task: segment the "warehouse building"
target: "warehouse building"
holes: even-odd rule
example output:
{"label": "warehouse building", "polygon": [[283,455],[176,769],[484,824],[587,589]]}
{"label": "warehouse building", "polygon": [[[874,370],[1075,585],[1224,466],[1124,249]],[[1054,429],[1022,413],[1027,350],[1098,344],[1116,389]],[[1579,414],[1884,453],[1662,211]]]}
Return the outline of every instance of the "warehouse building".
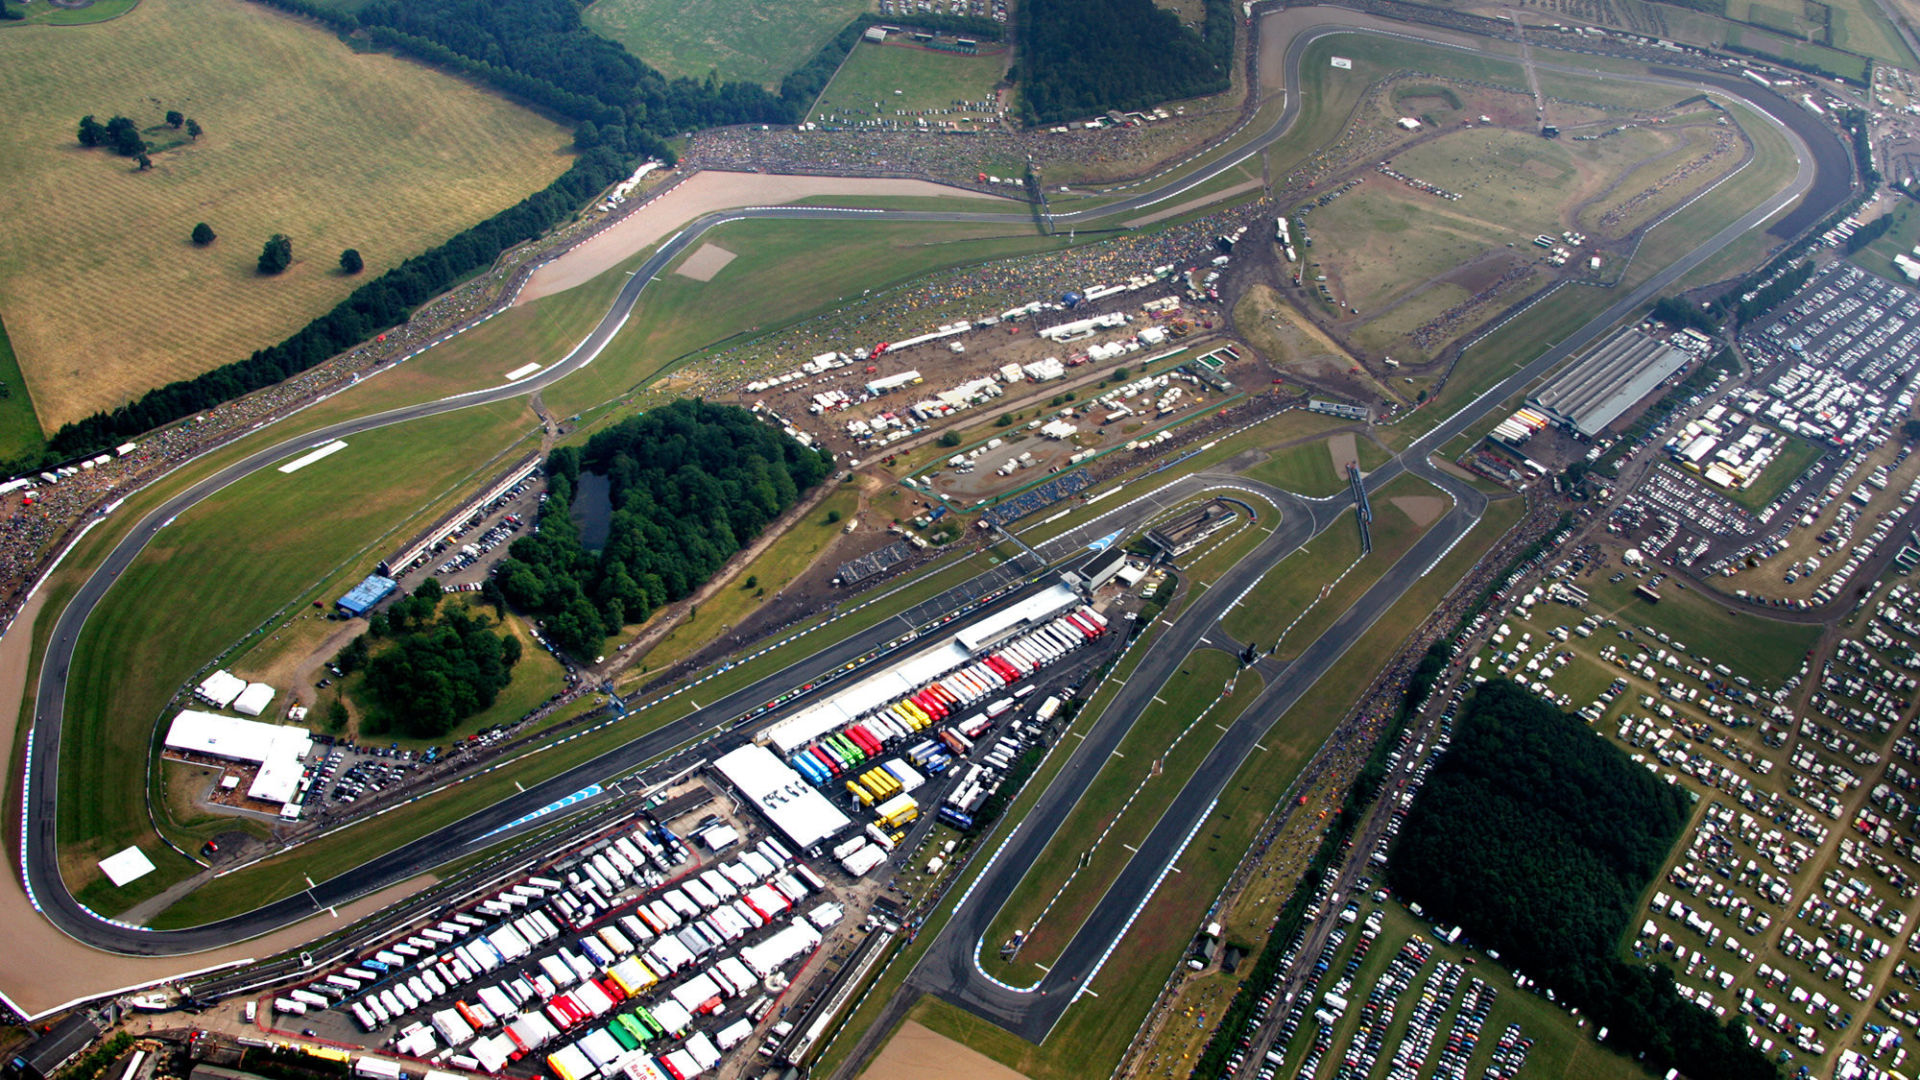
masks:
{"label": "warehouse building", "polygon": [[535,473],[540,465],[540,456],[536,451],[524,457],[503,473],[477,495],[444,515],[384,560],[379,567],[381,574],[398,577],[429,554],[435,545],[449,536],[489,504]]}
{"label": "warehouse building", "polygon": [[166,749],[259,766],[247,793],[250,798],[284,804],[295,798],[304,769],[303,759],[312,751],[313,739],[306,730],[192,710],[182,710],[169,727],[165,740]]}
{"label": "warehouse building", "polygon": [[45,1080],[70,1063],[98,1037],[100,1029],[86,1012],[75,1012],[51,1030],[25,1047],[8,1060],[6,1073],[24,1080]]}
{"label": "warehouse building", "polygon": [[1544,385],[1531,402],[1570,430],[1589,438],[1599,434],[1642,398],[1686,364],[1690,355],[1631,326],[1618,332]]}
{"label": "warehouse building", "polygon": [[1371,420],[1371,412],[1369,406],[1321,399],[1310,399],[1308,406],[1309,411],[1337,417],[1365,422]]}
{"label": "warehouse building", "polygon": [[363,617],[381,602],[396,591],[398,584],[391,578],[376,573],[365,578],[346,594],[336,601],[336,607],[349,617]]}

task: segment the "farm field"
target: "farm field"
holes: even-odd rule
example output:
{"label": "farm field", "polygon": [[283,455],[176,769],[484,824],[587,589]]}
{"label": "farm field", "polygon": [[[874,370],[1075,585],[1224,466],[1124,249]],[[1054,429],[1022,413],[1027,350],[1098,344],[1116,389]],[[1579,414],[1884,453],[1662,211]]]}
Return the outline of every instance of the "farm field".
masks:
{"label": "farm field", "polygon": [[869,0],[792,0],[780,3],[744,2],[724,0],[595,0],[581,13],[588,28],[625,46],[635,56],[669,77],[705,78],[713,71],[721,81],[749,81],[777,90],[783,77],[802,66],[856,16],[870,9]]}
{"label": "farm field", "polygon": [[[0,212],[11,224],[0,238],[0,307],[42,427],[47,431],[159,385],[244,358],[326,311],[356,285],[544,186],[567,167],[565,130],[467,83],[393,56],[356,53],[308,22],[242,0],[146,0],[125,16],[84,30],[13,26],[0,33],[0,87],[15,104],[0,143]],[[131,116],[156,146],[151,172],[135,172],[128,160],[77,145],[74,125],[88,114]],[[282,276],[262,277],[253,269],[263,241],[276,231],[292,238],[295,262]],[[173,107],[189,113],[206,131],[192,142],[164,127],[162,112]],[[357,278],[339,273],[336,257],[347,246],[361,250],[367,269]],[[187,234],[205,220],[219,238],[204,249],[190,244]]]}
{"label": "farm field", "polygon": [[[148,834],[141,770],[127,765],[145,759],[171,693],[216,655],[282,608],[321,598],[364,573],[404,510],[482,479],[471,456],[481,445],[503,450],[536,424],[522,400],[470,409],[355,437],[347,449],[290,475],[269,469],[234,484],[229,497],[201,504],[162,531],[128,570],[86,624],[75,656],[61,766],[63,787],[97,793],[96,798],[60,801],[64,872],[75,893],[102,910],[117,911],[170,883],[174,860],[124,890],[111,890],[92,862]],[[365,482],[370,473],[389,477],[389,483],[370,489]]]}
{"label": "farm field", "polygon": [[[912,112],[949,109],[958,101],[975,102],[991,101],[994,88],[1005,73],[1008,55],[1004,52],[972,56],[932,51],[905,44],[877,45],[863,42],[857,45],[813,106],[809,118],[819,123],[840,126],[878,120],[897,121],[901,126],[914,127],[914,116],[898,117],[896,110]],[[928,125],[938,126],[939,121],[991,115],[974,108],[946,116],[928,116]]]}

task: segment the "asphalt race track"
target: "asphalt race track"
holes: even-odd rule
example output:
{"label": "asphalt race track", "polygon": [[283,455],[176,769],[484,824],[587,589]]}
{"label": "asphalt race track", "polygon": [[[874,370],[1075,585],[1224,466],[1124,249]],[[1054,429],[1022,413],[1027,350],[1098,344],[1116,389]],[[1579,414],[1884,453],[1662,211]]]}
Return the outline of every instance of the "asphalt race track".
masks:
{"label": "asphalt race track", "polygon": [[[1015,824],[1009,848],[969,896],[913,976],[917,984],[1038,1042],[1077,995],[1134,911],[1143,904],[1178,848],[1263,732],[1477,519],[1485,498],[1427,466],[1426,456],[1537,376],[1592,341],[1690,270],[1806,192],[1815,218],[1845,197],[1849,182],[1847,151],[1797,106],[1742,79],[1677,69],[1669,77],[1605,74],[1609,79],[1705,86],[1748,101],[1789,132],[1800,162],[1794,183],[1607,308],[1606,312],[1457,412],[1366,481],[1371,490],[1405,469],[1424,475],[1454,496],[1454,508],[1247,709],[1215,748],[1042,982],[1024,991],[995,984],[979,972],[972,955],[984,929],[1101,762],[1086,747],[1114,744],[1189,648],[1203,641],[1229,600],[1337,515],[1337,505],[1270,493],[1283,512],[1276,531],[1181,617],[1116,702],[1128,707],[1109,709],[1031,814]],[[76,902],[59,877],[55,826],[64,695],[76,641],[89,614],[157,532],[180,513],[242,478],[324,442],[441,413],[531,393],[591,363],[620,330],[649,282],[710,229],[732,221],[874,219],[908,222],[1025,222],[1028,215],[769,207],[715,213],[697,220],[663,244],[628,281],[593,332],[561,360],[526,380],[352,420],[263,449],[191,487],[149,514],[114,548],[58,616],[40,672],[27,770],[22,875],[35,907],[66,934],[102,950],[141,955],[184,954],[242,941],[421,873],[465,853],[471,840],[595,781],[623,774],[792,687],[859,657],[904,629],[890,620],[599,758],[301,893],[234,918],[185,930],[155,931],[107,920]],[[1299,61],[1308,43],[1330,34],[1384,31],[1340,26],[1296,34],[1286,53],[1287,109],[1274,127],[1232,155],[1140,195],[1075,215],[1076,222],[1118,220],[1167,201],[1259,152],[1284,134],[1298,114]],[[1578,68],[1542,63],[1537,67],[1578,72]],[[1416,31],[1389,34],[1424,41]]]}

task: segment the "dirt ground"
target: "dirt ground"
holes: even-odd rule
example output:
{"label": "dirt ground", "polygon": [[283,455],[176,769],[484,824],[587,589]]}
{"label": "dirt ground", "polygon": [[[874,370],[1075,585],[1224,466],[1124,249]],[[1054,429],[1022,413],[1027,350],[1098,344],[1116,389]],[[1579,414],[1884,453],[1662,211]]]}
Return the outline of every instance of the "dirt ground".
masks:
{"label": "dirt ground", "polygon": [[735,207],[787,202],[814,196],[939,196],[976,198],[989,202],[1010,202],[995,196],[917,180],[851,178],[703,171],[621,219],[616,223],[536,270],[514,303],[521,304],[580,285],[624,261],[690,221],[710,212]]}
{"label": "dirt ground", "polygon": [[1334,435],[1326,442],[1336,473],[1344,476],[1346,465],[1350,462],[1358,463],[1357,446],[1355,436],[1352,432],[1343,432]]}
{"label": "dirt ground", "polygon": [[1026,1080],[1023,1075],[962,1044],[937,1033],[909,1019],[890,1040],[866,1071],[861,1074],[862,1080]]}
{"label": "dirt ground", "polygon": [[684,261],[675,273],[702,282],[709,281],[726,265],[734,259],[734,253],[711,243],[705,243]]}
{"label": "dirt ground", "polygon": [[[8,872],[0,883],[0,925],[7,926],[8,949],[0,950],[0,996],[29,1018],[50,1012],[70,1002],[271,955],[284,951],[370,914],[434,883],[433,876],[424,876],[377,893],[318,921],[309,921],[245,942],[203,953],[172,958],[126,957],[94,950],[61,933],[31,908],[17,872]],[[36,594],[0,641],[0,744],[12,746],[23,698],[33,628],[46,594]]]}
{"label": "dirt ground", "polygon": [[1392,504],[1406,514],[1419,526],[1424,527],[1436,520],[1448,510],[1451,504],[1447,498],[1439,496],[1402,496],[1391,499]]}

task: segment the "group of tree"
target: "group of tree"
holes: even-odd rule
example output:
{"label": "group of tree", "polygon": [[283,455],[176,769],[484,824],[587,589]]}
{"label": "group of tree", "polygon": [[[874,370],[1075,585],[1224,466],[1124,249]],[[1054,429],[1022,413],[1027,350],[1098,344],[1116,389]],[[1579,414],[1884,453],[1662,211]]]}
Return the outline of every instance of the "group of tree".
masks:
{"label": "group of tree", "polygon": [[1778,1073],[1737,1027],[1726,1026],[1676,994],[1671,971],[1657,963],[1625,963],[1614,953],[1642,893],[1663,864],[1691,812],[1688,792],[1662,782],[1586,727],[1513,683],[1498,679],[1480,686],[1458,722],[1454,742],[1417,798],[1388,866],[1394,889],[1445,922],[1458,922],[1473,939],[1610,1029],[1608,1043],[1644,1059],[1655,1073],[1674,1066],[1687,1075],[1772,1080]]}
{"label": "group of tree", "polygon": [[414,308],[469,275],[487,267],[507,248],[540,235],[585,201],[627,173],[626,161],[607,149],[582,153],[570,168],[546,188],[430,250],[409,259],[356,289],[340,304],[281,343],[201,375],[162,386],[110,412],[100,412],[62,427],[49,442],[53,453],[63,459],[96,448],[111,446],[151,429],[281,381],[406,320]]}
{"label": "group of tree", "polygon": [[490,706],[511,680],[512,669],[522,654],[518,637],[493,633],[493,620],[456,606],[441,610],[441,589],[438,580],[431,577],[412,593],[370,620],[369,633],[343,649],[336,662],[346,672],[365,666],[365,684],[374,705],[363,726],[368,733],[394,731],[422,739],[445,735],[466,718]]}
{"label": "group of tree", "polygon": [[1846,254],[1852,255],[1864,250],[1887,233],[1895,223],[1895,214],[1887,213],[1861,226],[1846,238],[1843,245]]}
{"label": "group of tree", "polygon": [[1148,0],[1026,0],[1016,7],[1021,49],[1014,76],[1020,87],[1021,112],[1028,123],[1040,123],[1119,110],[1143,109],[1161,102],[1220,92],[1231,84],[1235,12],[1229,0],[1207,0],[1201,33],[1182,24],[1176,14]]}
{"label": "group of tree", "polygon": [[20,20],[26,17],[23,11],[16,10],[5,0],[0,0],[0,21]]}
{"label": "group of tree", "polygon": [[[693,591],[715,574],[729,558],[829,473],[829,461],[741,409],[684,399],[624,421],[590,438],[584,448],[561,447],[547,461],[548,493],[537,534],[517,539],[495,575],[504,599],[517,610],[542,617],[548,638],[560,649],[584,660],[597,655],[605,638]],[[572,500],[582,469],[607,476],[612,513],[608,539],[598,554],[585,549],[571,517]]]}
{"label": "group of tree", "polygon": [[1692,328],[1711,335],[1717,335],[1720,330],[1720,322],[1701,308],[1675,296],[1661,298],[1654,304],[1650,313],[1653,318],[1681,328]]}
{"label": "group of tree", "polygon": [[[87,114],[78,123],[77,138],[83,147],[106,147],[120,156],[139,160],[143,168],[150,167],[150,160],[147,156],[149,146],[134,121],[124,116],[113,116],[105,125],[98,122],[93,114]],[[164,118],[167,126],[176,129],[184,128],[191,139],[197,139],[203,130],[197,121],[186,117],[177,110],[169,110]]]}

